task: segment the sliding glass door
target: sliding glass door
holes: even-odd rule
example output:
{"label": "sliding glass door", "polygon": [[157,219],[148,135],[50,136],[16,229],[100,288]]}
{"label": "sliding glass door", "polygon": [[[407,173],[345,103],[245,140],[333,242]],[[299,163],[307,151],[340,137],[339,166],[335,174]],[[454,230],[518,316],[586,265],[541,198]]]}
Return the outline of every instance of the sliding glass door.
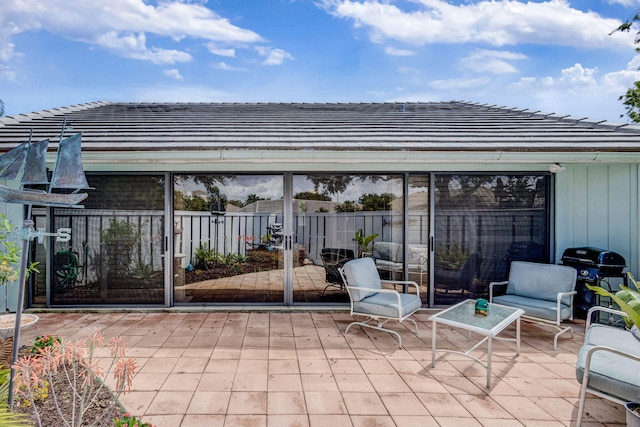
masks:
{"label": "sliding glass door", "polygon": [[[48,246],[34,244],[35,260],[42,262],[39,266],[42,272],[49,270],[49,294],[43,293],[44,289],[36,285],[32,292],[32,300],[34,304],[43,302],[52,305],[90,305],[165,304],[165,175],[104,175],[88,174],[87,178],[90,186],[89,196],[83,203],[85,209],[51,208],[51,230],[70,229],[70,241],[49,238]],[[45,225],[45,217],[36,216],[36,222]]]}
{"label": "sliding glass door", "polygon": [[435,305],[449,305],[467,298],[487,297],[489,282],[507,279],[510,262],[514,260],[523,260],[548,263],[549,245],[549,175],[483,175],[437,174],[434,181],[435,189],[434,233],[435,241],[434,253],[435,257],[433,290]]}
{"label": "sliding glass door", "polygon": [[178,304],[185,303],[282,303],[284,299],[284,263],[286,247],[283,212],[283,175],[250,175],[182,174],[174,176],[174,273],[173,282],[174,302]]}
{"label": "sliding glass door", "polygon": [[356,257],[374,256],[382,278],[400,278],[403,273],[403,175],[364,175],[308,174],[293,176],[293,225],[295,249],[294,256],[299,255],[294,262],[293,301],[315,303],[347,303],[349,299],[337,269],[345,262]]}

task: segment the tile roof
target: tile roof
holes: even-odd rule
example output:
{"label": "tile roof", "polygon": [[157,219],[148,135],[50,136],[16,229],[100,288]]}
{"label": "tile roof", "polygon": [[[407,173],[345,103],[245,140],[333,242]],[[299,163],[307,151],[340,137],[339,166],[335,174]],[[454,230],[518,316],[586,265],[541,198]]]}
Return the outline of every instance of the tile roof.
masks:
{"label": "tile roof", "polygon": [[542,152],[640,152],[640,127],[604,122],[594,122],[587,119],[528,110],[459,101],[446,102],[404,103],[121,103],[97,102],[0,118],[0,151],[4,151],[27,139],[32,129],[34,140],[49,138],[53,144],[57,142],[63,120],[67,120],[67,133],[83,132],[83,151],[155,151],[216,149],[303,150],[465,151]]}

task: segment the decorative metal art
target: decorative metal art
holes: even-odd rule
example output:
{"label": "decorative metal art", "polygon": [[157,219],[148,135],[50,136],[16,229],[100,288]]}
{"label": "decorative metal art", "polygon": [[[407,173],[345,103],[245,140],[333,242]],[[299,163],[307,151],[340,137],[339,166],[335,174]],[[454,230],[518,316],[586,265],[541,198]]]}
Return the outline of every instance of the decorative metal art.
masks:
{"label": "decorative metal art", "polygon": [[[80,190],[89,188],[82,165],[81,156],[81,134],[79,133],[61,140],[58,144],[57,157],[51,180],[48,182],[45,162],[49,140],[44,140],[32,143],[30,139],[0,156],[0,179],[15,180],[22,170],[20,189],[13,189],[0,185],[0,201],[22,204],[52,206],[75,206],[87,197],[88,193],[79,193]],[[33,185],[48,185],[47,191],[28,188]],[[71,190],[69,194],[54,192],[56,189]]]}
{"label": "decorative metal art", "polygon": [[[0,202],[23,204],[27,207],[22,230],[23,247],[14,330],[12,353],[12,366],[17,360],[24,297],[27,265],[30,243],[36,236],[41,244],[43,236],[56,236],[60,239],[68,239],[70,230],[66,229],[53,233],[47,233],[42,230],[34,231],[34,223],[31,219],[31,209],[33,205],[44,206],[75,207],[89,195],[85,193],[79,193],[80,190],[89,188],[82,164],[81,155],[81,133],[63,139],[67,119],[63,122],[57,152],[57,156],[50,182],[47,178],[46,157],[49,140],[32,143],[30,134],[29,140],[12,149],[0,157],[0,179],[15,180],[22,173],[19,190],[0,185]],[[14,369],[11,369],[8,403],[13,408]],[[35,185],[45,186],[47,190],[30,188]],[[53,192],[59,190],[67,192]]]}

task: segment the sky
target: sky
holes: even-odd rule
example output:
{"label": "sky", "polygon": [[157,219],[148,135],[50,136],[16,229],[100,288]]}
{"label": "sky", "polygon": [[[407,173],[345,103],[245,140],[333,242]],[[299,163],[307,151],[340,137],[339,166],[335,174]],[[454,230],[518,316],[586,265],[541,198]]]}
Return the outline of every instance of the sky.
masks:
{"label": "sky", "polygon": [[407,102],[465,101],[622,123],[627,122],[620,96],[640,78],[640,55],[635,50],[635,32],[611,32],[640,8],[639,0],[205,0],[0,0],[0,99],[5,103],[5,116],[97,101],[126,102]]}

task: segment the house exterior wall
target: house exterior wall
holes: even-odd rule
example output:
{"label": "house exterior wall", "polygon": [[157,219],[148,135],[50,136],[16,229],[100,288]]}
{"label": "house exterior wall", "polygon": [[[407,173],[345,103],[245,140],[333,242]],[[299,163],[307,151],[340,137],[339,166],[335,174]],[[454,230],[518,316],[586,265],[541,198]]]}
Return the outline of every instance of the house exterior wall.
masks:
{"label": "house exterior wall", "polygon": [[[640,188],[640,169],[637,163],[620,161],[612,163],[564,164],[566,170],[555,175],[553,216],[554,220],[554,237],[552,241],[554,262],[560,263],[564,248],[580,246],[594,246],[620,253],[627,262],[627,270],[640,277],[639,261],[640,249],[640,199],[638,195]],[[239,161],[196,162],[177,165],[172,163],[141,163],[134,153],[126,162],[85,162],[86,172],[115,172],[120,173],[163,170],[202,171],[205,167],[209,170],[242,172],[264,170],[271,172],[286,170],[317,170],[349,172],[360,170],[369,172],[380,171],[388,172],[392,168],[398,171],[453,171],[476,172],[545,171],[550,163],[537,161],[527,162],[522,156],[514,161],[486,162],[456,164],[456,163],[421,164],[415,160],[398,163],[394,166],[386,163],[308,163],[300,162],[294,165],[288,162],[261,163],[255,164]],[[1,208],[17,227],[21,225],[22,206],[1,204]],[[7,303],[11,311],[15,308],[16,286],[10,286],[2,292],[7,294]]]}
{"label": "house exterior wall", "polygon": [[626,259],[628,270],[635,275],[639,274],[638,256],[640,236],[639,232],[640,210],[638,193],[640,174],[638,164],[611,163],[607,164],[567,165],[565,171],[556,175],[555,192],[555,262],[560,262],[564,249],[570,247],[593,246],[619,253]]}

